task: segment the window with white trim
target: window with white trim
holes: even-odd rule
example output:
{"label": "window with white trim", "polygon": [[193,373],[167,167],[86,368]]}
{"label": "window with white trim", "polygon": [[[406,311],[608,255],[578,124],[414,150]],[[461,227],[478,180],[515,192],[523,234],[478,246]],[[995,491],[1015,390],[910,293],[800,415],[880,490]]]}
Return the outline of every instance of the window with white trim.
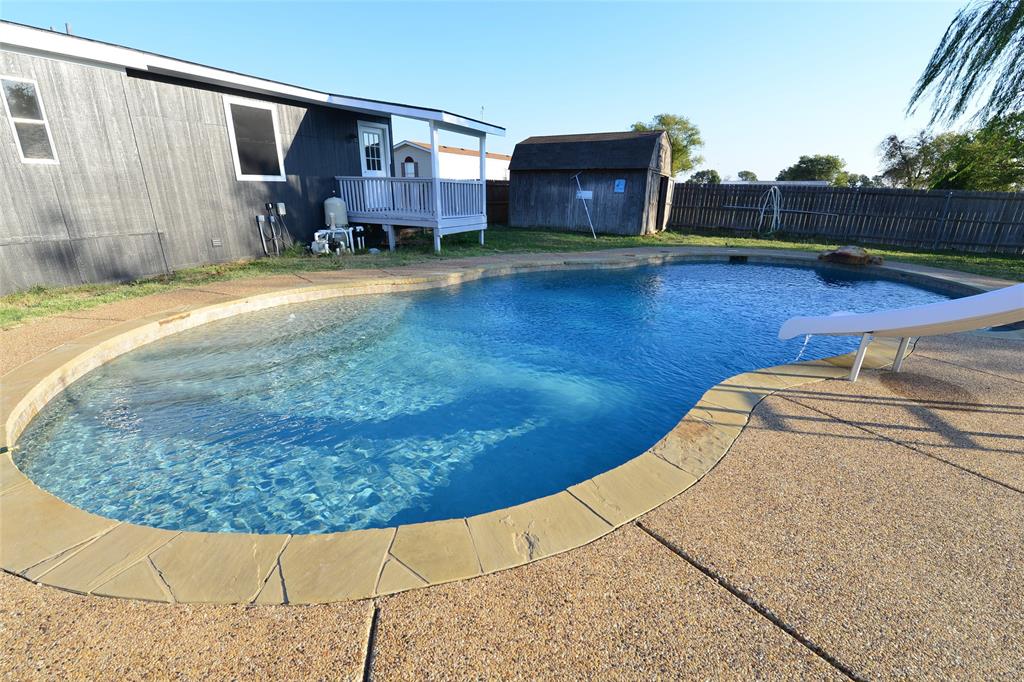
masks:
{"label": "window with white trim", "polygon": [[20,158],[23,163],[31,163],[54,164],[58,162],[49,126],[36,81],[27,79],[5,76],[0,76],[0,89],[5,113],[11,125],[15,138]]}
{"label": "window with white trim", "polygon": [[286,181],[281,152],[278,122],[275,104],[225,97],[225,110],[229,137],[237,179],[241,181]]}
{"label": "window with white trim", "polygon": [[408,177],[413,178],[418,177],[418,163],[410,156],[406,156],[403,165],[403,177]]}

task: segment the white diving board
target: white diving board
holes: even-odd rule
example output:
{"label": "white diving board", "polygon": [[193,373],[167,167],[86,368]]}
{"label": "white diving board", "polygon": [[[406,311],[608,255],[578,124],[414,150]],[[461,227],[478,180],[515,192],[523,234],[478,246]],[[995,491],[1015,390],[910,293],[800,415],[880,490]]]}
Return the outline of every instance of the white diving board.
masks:
{"label": "white diving board", "polygon": [[842,313],[813,317],[795,317],[788,320],[780,327],[779,338],[783,340],[804,335],[861,336],[861,342],[850,373],[850,381],[857,381],[868,345],[872,337],[892,337],[901,339],[892,370],[900,371],[907,346],[911,338],[960,332],[981,329],[1024,321],[1024,283],[992,291],[957,299],[907,308],[860,314]]}

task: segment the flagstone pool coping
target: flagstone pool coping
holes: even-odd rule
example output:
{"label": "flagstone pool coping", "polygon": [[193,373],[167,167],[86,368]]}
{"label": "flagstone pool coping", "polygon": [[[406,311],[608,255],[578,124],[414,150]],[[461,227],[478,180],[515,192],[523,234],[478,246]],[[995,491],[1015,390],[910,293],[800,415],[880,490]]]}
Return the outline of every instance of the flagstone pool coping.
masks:
{"label": "flagstone pool coping", "polygon": [[[694,485],[724,457],[760,400],[778,390],[846,376],[853,354],[766,368],[736,375],[709,389],[672,430],[647,451],[617,467],[553,495],[476,516],[386,528],[311,535],[220,533],[163,530],[100,517],[68,504],[35,485],[14,464],[11,453],[21,432],[49,401],[85,373],[144,344],[205,323],[271,307],[338,297],[439,288],[479,279],[537,271],[628,267],[686,261],[732,261],[817,265],[814,253],[774,250],[683,247],[635,249],[569,254],[523,254],[439,262],[359,277],[353,270],[333,281],[329,273],[300,287],[278,283],[265,292],[211,304],[188,305],[122,322],[81,337],[41,355],[3,375],[0,396],[0,568],[35,582],[84,594],[174,603],[313,604],[372,597],[463,579],[507,569],[585,545],[658,506]],[[880,275],[942,287],[956,293],[973,293],[1009,285],[1014,282],[929,267],[891,263],[871,268]],[[882,338],[871,343],[864,367],[881,368],[892,364],[896,343]]]}

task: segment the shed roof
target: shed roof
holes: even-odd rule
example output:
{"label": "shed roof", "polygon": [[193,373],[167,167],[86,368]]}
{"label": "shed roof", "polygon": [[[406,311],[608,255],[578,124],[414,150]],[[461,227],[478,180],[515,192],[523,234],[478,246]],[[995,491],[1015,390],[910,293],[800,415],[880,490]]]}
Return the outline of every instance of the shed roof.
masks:
{"label": "shed roof", "polygon": [[662,169],[660,149],[665,131],[645,132],[616,132],[530,137],[515,146],[509,170],[521,171],[538,170],[648,169]]}

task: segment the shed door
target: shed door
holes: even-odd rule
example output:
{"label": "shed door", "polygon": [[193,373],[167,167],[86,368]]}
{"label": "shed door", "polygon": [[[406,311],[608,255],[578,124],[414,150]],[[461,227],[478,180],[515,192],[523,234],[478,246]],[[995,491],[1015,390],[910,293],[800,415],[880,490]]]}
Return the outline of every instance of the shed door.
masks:
{"label": "shed door", "polygon": [[654,227],[654,232],[660,232],[665,228],[666,222],[666,213],[668,209],[668,199],[670,178],[666,176],[661,176],[660,181],[657,210],[657,221]]}

